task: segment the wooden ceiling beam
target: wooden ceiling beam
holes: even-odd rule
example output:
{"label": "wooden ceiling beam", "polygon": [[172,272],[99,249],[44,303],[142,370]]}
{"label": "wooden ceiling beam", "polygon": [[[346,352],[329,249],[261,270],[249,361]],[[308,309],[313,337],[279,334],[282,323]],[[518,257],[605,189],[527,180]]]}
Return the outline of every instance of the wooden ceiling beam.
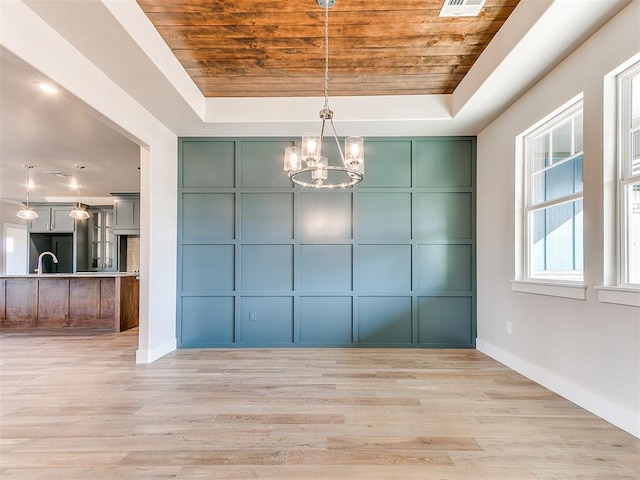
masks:
{"label": "wooden ceiling beam", "polygon": [[[282,69],[254,65],[246,67],[239,66],[236,64],[228,64],[224,65],[218,65],[214,68],[195,68],[187,69],[187,73],[193,78],[204,77],[231,76],[254,77],[261,77],[266,76],[279,77],[312,76],[320,81],[323,77],[323,73],[321,68],[305,67]],[[386,67],[382,73],[392,75],[405,75],[418,74],[422,75],[431,74],[460,73],[466,73],[469,67],[444,65],[437,65],[435,66],[408,66]],[[364,73],[362,67],[349,66],[344,68],[332,68],[330,71],[330,79],[335,75],[356,75]]]}
{"label": "wooden ceiling beam", "polygon": [[[422,83],[432,85],[437,85],[444,79],[456,79],[461,80],[464,75],[453,73],[446,73],[444,74],[412,74],[392,75],[370,74],[348,75],[335,75],[331,77],[330,84],[330,91],[332,86],[369,83]],[[223,83],[242,85],[252,85],[256,83],[256,78],[236,76],[218,76],[214,78],[206,77],[198,80],[198,84],[208,86],[225,84]],[[316,85],[323,85],[322,80],[313,76],[297,75],[291,75],[284,79],[284,83]],[[259,82],[265,85],[272,84],[279,84],[283,83],[283,78],[279,76],[262,76]]]}
{"label": "wooden ceiling beam", "polygon": [[[465,49],[450,47],[432,47],[425,49],[401,49],[393,48],[371,49],[355,49],[345,53],[332,55],[329,59],[329,65],[344,65],[357,64],[363,60],[370,64],[374,62],[382,62],[387,65],[401,64],[406,65],[441,63],[442,57],[447,57],[444,61],[449,61],[453,57],[462,58],[477,58],[483,49],[479,47],[471,49]],[[236,63],[244,61],[255,61],[259,64],[263,65],[268,63],[283,66],[288,65],[292,67],[309,62],[324,67],[325,59],[316,52],[303,49],[283,50],[271,50],[253,49],[238,51],[218,49],[214,50],[175,50],[174,53],[179,60],[197,61],[212,60],[217,62],[228,61]]]}
{"label": "wooden ceiling beam", "polygon": [[[301,37],[273,38],[268,43],[256,37],[242,38],[216,37],[204,34],[203,35],[174,32],[163,36],[168,45],[172,50],[191,49],[196,43],[198,49],[231,49],[244,50],[262,48],[269,48],[270,50],[287,49],[314,48],[323,52],[324,40],[320,37]],[[462,47],[481,46],[486,47],[493,35],[489,33],[471,34],[412,35],[401,37],[392,43],[394,48],[434,47],[455,46]],[[341,36],[330,39],[330,54],[343,50],[355,48],[384,48],[389,46],[388,40],[383,37],[363,37]]]}
{"label": "wooden ceiling beam", "polygon": [[[357,57],[353,56],[342,59],[338,58],[330,59],[330,72],[334,68],[362,68],[369,67],[379,69],[387,67],[406,67],[410,66],[417,67],[447,66],[455,68],[462,66],[471,66],[479,55],[436,55],[417,57],[403,57],[397,56],[390,58],[363,55]],[[184,68],[188,69],[195,68],[214,68],[218,65],[235,65],[246,68],[253,64],[261,68],[309,68],[324,69],[324,59],[320,57],[314,58],[300,56],[296,62],[283,62],[282,59],[260,56],[256,58],[250,57],[225,58],[213,56],[199,56],[191,51],[184,51],[184,57],[181,52],[176,52]],[[381,60],[385,63],[380,65]]]}
{"label": "wooden ceiling beam", "polygon": [[[285,25],[309,27],[324,26],[324,17],[323,12],[300,12],[293,14],[281,11],[266,13],[267,12],[236,13],[223,12],[197,13],[149,13],[148,16],[156,26],[200,26],[204,27],[229,26],[280,26]],[[438,16],[439,10],[420,9],[413,12],[411,16],[407,16],[406,12],[394,10],[382,11],[332,12],[330,16],[330,27],[337,26],[341,28],[355,25],[389,23],[403,23],[408,25],[419,24],[443,24],[458,23],[463,25],[474,24],[479,18],[473,17],[443,18]],[[480,19],[484,21],[497,21],[501,23],[507,18],[510,12],[497,8],[485,12]]]}

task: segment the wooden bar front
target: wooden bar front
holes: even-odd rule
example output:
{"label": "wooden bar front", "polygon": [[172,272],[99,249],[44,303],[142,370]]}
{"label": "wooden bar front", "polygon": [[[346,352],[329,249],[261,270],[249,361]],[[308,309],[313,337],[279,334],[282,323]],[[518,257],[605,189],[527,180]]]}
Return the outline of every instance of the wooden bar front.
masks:
{"label": "wooden bar front", "polygon": [[64,274],[62,275],[42,275],[8,276],[0,277],[0,328],[5,329],[25,329],[73,327],[108,329],[118,332],[138,326],[139,290],[139,281],[135,275],[106,275]]}

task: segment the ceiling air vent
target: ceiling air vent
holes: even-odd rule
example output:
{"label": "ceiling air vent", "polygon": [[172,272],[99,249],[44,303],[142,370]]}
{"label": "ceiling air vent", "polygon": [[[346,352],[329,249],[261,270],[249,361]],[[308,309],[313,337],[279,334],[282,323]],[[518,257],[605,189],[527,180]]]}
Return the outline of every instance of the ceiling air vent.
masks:
{"label": "ceiling air vent", "polygon": [[478,16],[482,9],[486,1],[487,0],[445,0],[442,8],[439,14],[440,17],[449,17],[472,16]]}

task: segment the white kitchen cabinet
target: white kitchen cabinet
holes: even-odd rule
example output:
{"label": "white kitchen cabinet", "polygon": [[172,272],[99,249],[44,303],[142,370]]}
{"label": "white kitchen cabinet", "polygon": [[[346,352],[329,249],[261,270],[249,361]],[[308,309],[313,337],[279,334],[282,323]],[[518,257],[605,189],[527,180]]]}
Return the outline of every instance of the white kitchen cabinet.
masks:
{"label": "white kitchen cabinet", "polygon": [[114,215],[114,223],[113,227],[117,232],[119,234],[135,234],[139,232],[140,228],[140,201],[139,194],[123,194],[115,196],[113,209]]}
{"label": "white kitchen cabinet", "polygon": [[51,205],[32,205],[33,210],[37,212],[39,217],[30,221],[29,231],[32,233],[72,233],[75,229],[75,220],[69,216],[69,212],[74,208],[75,204],[50,206]]}

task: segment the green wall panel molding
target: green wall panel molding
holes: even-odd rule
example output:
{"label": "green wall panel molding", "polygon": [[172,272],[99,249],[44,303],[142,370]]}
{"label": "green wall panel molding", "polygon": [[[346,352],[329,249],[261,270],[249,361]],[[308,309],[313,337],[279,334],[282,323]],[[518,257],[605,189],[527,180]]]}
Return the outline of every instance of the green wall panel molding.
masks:
{"label": "green wall panel molding", "polygon": [[241,336],[243,344],[252,345],[293,344],[293,299],[289,297],[255,297],[247,296],[241,298]]}
{"label": "green wall panel molding", "polygon": [[[353,188],[335,191],[319,191],[293,186],[282,169],[283,149],[299,141],[291,138],[199,138],[179,138],[178,259],[178,341],[180,347],[350,347],[367,346],[474,348],[475,344],[475,137],[365,138],[365,180]],[[322,152],[330,157],[338,155],[334,144],[328,142]]]}
{"label": "green wall panel molding", "polygon": [[337,344],[341,345],[353,343],[352,297],[299,297],[300,339],[300,344]]}
{"label": "green wall panel molding", "polygon": [[289,193],[242,193],[240,209],[241,227],[240,231],[243,240],[261,240],[267,242],[277,240],[289,240],[293,238],[293,194]]}
{"label": "green wall panel molding", "polygon": [[234,327],[235,317],[233,297],[182,297],[181,319],[195,319],[199,321],[180,321],[180,335],[182,343],[194,347],[201,347],[217,345],[226,345],[234,341]]}
{"label": "green wall panel molding", "polygon": [[297,289],[302,292],[314,291],[321,292],[351,292],[352,288],[352,245],[300,245],[299,250],[299,266],[297,278],[298,280]]}
{"label": "green wall panel molding", "polygon": [[246,291],[281,292],[287,292],[293,290],[293,249],[291,245],[250,244],[242,246],[241,271],[241,288]]}
{"label": "green wall panel molding", "polygon": [[365,178],[357,188],[368,188],[372,187],[385,188],[412,187],[412,159],[411,155],[412,149],[412,142],[409,140],[383,140],[367,139],[365,143]]}
{"label": "green wall panel molding", "polygon": [[181,231],[183,240],[198,240],[235,239],[235,195],[231,193],[184,193],[182,197],[182,227]]}
{"label": "green wall panel molding", "polygon": [[369,292],[410,292],[412,274],[411,263],[411,245],[360,245],[358,259],[358,282],[357,287],[359,291]]}
{"label": "green wall panel molding", "polygon": [[399,345],[410,345],[412,341],[412,297],[359,297],[358,342],[362,344]]}
{"label": "green wall panel molding", "polygon": [[310,192],[306,190],[298,195],[299,207],[299,217],[300,239],[305,242],[312,243],[327,241],[348,240],[352,239],[352,193],[334,192]]}
{"label": "green wall panel molding", "polygon": [[234,250],[234,245],[218,245],[191,244],[183,246],[182,267],[182,288],[184,292],[205,291],[233,291],[235,275]]}
{"label": "green wall panel molding", "polygon": [[[181,142],[182,150],[182,188],[207,188],[228,187],[233,188],[235,184],[235,141],[211,142],[205,140],[197,141]],[[211,168],[211,162],[215,160],[215,169]]]}
{"label": "green wall panel molding", "polygon": [[473,175],[473,164],[468,160],[475,155],[475,144],[466,139],[433,139],[417,141],[417,187],[472,187],[474,182]]}
{"label": "green wall panel molding", "polygon": [[418,201],[417,209],[418,213],[416,221],[416,234],[419,241],[454,240],[471,240],[472,216],[472,193],[427,193],[421,192],[417,194]]}
{"label": "green wall panel molding", "polygon": [[418,297],[418,343],[429,343],[446,345],[458,343],[462,344],[471,342],[472,327],[471,323],[472,315],[472,302],[470,297]]}
{"label": "green wall panel molding", "polygon": [[293,141],[257,141],[253,142],[242,142],[241,149],[241,186],[245,188],[268,188],[291,187],[292,183],[284,173],[283,168],[277,169],[273,168],[272,159],[278,159],[283,160],[285,148],[294,145]]}
{"label": "green wall panel molding", "polygon": [[418,276],[418,290],[447,292],[448,291],[472,291],[472,250],[471,245],[419,245],[417,262]]}
{"label": "green wall panel molding", "polygon": [[388,192],[380,193],[360,192],[357,196],[358,200],[356,225],[358,237],[362,241],[411,241],[411,193],[396,193]]}

